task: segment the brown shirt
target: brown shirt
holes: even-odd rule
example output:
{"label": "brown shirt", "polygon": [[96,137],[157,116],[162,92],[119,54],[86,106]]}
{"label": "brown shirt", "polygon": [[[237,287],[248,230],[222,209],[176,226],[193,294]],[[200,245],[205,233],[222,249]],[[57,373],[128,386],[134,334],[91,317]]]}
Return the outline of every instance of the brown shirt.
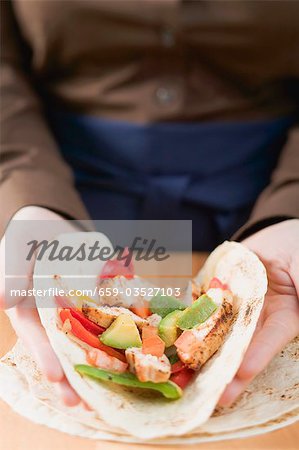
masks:
{"label": "brown shirt", "polygon": [[[298,112],[299,70],[299,1],[229,1],[129,0],[103,0],[43,1],[15,0],[1,2],[1,185],[0,189],[1,203],[5,205],[1,215],[1,233],[17,209],[27,205],[37,205],[47,207],[74,218],[87,218],[87,213],[74,187],[71,172],[61,157],[43,114],[43,103],[48,102],[59,108],[92,115],[138,123],[211,121],[264,119]],[[293,127],[270,184],[260,197],[253,211],[250,224],[276,216],[299,217],[299,128]]]}

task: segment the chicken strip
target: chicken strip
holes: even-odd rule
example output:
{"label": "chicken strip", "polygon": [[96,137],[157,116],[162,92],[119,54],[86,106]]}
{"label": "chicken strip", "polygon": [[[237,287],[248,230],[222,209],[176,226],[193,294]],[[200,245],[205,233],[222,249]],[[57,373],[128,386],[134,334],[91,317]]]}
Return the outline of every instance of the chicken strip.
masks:
{"label": "chicken strip", "polygon": [[232,322],[233,316],[233,312],[232,297],[230,292],[219,289],[211,289],[206,293],[219,305],[217,310],[203,323],[192,329],[184,331],[174,344],[176,346],[178,355],[181,361],[193,370],[198,370],[219,348],[222,345],[224,338],[228,331]]}
{"label": "chicken strip", "polygon": [[[117,276],[110,278],[100,280],[98,287],[100,295],[100,305],[119,306],[129,308],[143,304],[144,300],[150,300],[147,294],[148,290],[153,286],[136,275],[132,278],[127,278],[123,276]],[[144,291],[145,296],[140,294]],[[110,295],[112,291],[113,295]]]}
{"label": "chicken strip", "polygon": [[90,320],[95,323],[107,329],[111,324],[119,315],[124,314],[129,315],[134,321],[139,329],[140,329],[147,324],[147,321],[138,316],[128,309],[121,307],[99,306],[95,307],[95,305],[93,304],[84,303],[82,307],[82,311],[85,316]]}
{"label": "chicken strip", "polygon": [[152,314],[146,318],[147,321],[150,326],[158,327],[160,322],[161,322],[162,318],[160,315],[156,314]]}
{"label": "chicken strip", "polygon": [[140,348],[133,347],[127,349],[125,353],[129,366],[130,372],[134,373],[140,381],[144,382],[149,381],[156,383],[165,382],[170,378],[171,372],[171,365],[166,355],[160,357],[154,356],[150,354],[143,354]]}

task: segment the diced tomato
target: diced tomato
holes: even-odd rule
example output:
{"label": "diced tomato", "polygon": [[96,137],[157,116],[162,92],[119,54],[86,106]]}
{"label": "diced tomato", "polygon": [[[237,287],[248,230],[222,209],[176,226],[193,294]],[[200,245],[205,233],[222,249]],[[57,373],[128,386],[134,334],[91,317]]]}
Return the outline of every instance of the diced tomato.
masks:
{"label": "diced tomato", "polygon": [[142,329],[142,353],[145,354],[150,354],[154,356],[160,357],[163,356],[165,349],[165,344],[163,340],[159,337],[157,332],[157,328],[152,326],[144,326]]}
{"label": "diced tomato", "polygon": [[150,309],[149,306],[148,302],[145,301],[141,302],[136,306],[131,307],[130,310],[134,313],[140,317],[145,319],[151,315],[152,314]]}
{"label": "diced tomato", "polygon": [[180,387],[183,389],[190,383],[195,373],[193,370],[185,367],[186,368],[184,368],[178,372],[171,375],[170,380],[175,383]]}
{"label": "diced tomato", "polygon": [[216,277],[212,278],[209,284],[209,289],[212,288],[218,288],[223,289],[223,285],[221,281],[217,278]]}
{"label": "diced tomato", "polygon": [[86,343],[92,347],[102,350],[108,354],[117,358],[126,363],[125,355],[109,347],[104,344],[93,334],[89,331],[85,329],[83,325],[74,317],[72,315],[70,309],[64,309],[60,311],[60,317],[63,323],[68,319],[70,322],[72,328],[71,329],[72,333],[79,339]]}
{"label": "diced tomato", "polygon": [[113,278],[117,276],[124,276],[128,279],[130,279],[134,277],[134,267],[132,262],[132,260],[128,266],[125,265],[126,261],[125,259],[129,254],[129,249],[126,247],[122,255],[124,259],[118,260],[120,259],[111,260],[107,261],[104,266],[100,275],[100,278]]}
{"label": "diced tomato", "polygon": [[209,289],[212,288],[219,288],[225,290],[229,290],[229,288],[228,284],[224,283],[222,283],[217,277],[213,277],[215,278],[212,278],[209,284]]}
{"label": "diced tomato", "polygon": [[158,335],[158,328],[150,325],[146,325],[142,327],[142,340],[144,340],[150,337]]}
{"label": "diced tomato", "polygon": [[128,363],[119,360],[119,359],[109,355],[105,352],[101,350],[97,349],[93,349],[87,352],[87,362],[92,365],[109,371],[122,373],[126,371],[128,366]]}
{"label": "diced tomato", "polygon": [[171,368],[171,372],[172,374],[177,373],[181,371],[186,367],[184,363],[182,361],[178,361],[172,365]]}
{"label": "diced tomato", "polygon": [[122,261],[114,260],[110,260],[112,261],[107,261],[104,266],[100,275],[101,280],[102,279],[107,278],[113,278],[117,276],[123,276],[127,278],[127,279],[131,279],[135,276],[134,275],[130,270],[130,269],[122,264]]}

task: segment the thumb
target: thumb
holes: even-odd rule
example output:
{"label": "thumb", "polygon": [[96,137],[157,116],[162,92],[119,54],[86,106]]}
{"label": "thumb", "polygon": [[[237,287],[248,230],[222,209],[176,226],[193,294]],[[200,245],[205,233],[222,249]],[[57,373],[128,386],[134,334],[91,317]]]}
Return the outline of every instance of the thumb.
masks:
{"label": "thumb", "polygon": [[267,317],[261,329],[255,334],[249,347],[246,353],[243,361],[234,379],[227,387],[219,400],[219,405],[224,406],[228,406],[235,401],[253,379],[266,368],[275,355],[281,351],[289,341],[296,337],[299,332],[299,312],[296,314],[291,308],[290,310],[278,311]]}

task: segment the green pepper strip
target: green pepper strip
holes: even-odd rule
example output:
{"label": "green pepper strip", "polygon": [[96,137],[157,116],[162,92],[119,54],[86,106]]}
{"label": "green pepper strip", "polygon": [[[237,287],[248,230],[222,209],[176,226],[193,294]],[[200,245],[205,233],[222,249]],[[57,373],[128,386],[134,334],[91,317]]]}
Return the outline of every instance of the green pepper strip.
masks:
{"label": "green pepper strip", "polygon": [[131,387],[141,388],[146,389],[150,389],[158,391],[165,397],[169,399],[176,400],[182,396],[182,391],[180,387],[171,381],[164,382],[160,383],[146,382],[142,382],[137,379],[136,376],[128,372],[122,373],[115,373],[87,365],[81,364],[75,366],[75,370],[82,375],[86,375],[93,378],[97,379],[97,380],[114,382],[114,383]]}

